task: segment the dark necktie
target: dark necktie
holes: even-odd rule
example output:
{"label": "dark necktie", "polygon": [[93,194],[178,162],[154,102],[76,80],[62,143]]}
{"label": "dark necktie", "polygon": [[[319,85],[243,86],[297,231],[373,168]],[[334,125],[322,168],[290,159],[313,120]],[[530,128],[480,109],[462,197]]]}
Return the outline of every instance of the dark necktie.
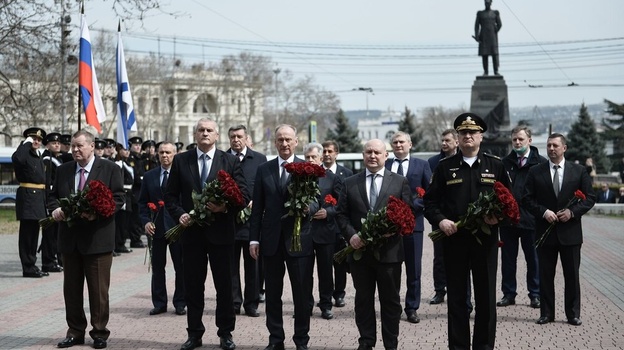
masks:
{"label": "dark necktie", "polygon": [[378,192],[375,180],[377,178],[378,174],[370,174],[369,177],[371,177],[371,182],[369,192],[370,192],[369,197],[369,201],[370,207],[372,210],[375,206],[378,196]]}
{"label": "dark necktie", "polygon": [[559,192],[560,188],[559,177],[558,170],[560,167],[559,165],[555,165],[553,166],[554,170],[553,183],[553,188],[556,196],[558,197]]}
{"label": "dark necktie", "polygon": [[243,154],[239,152],[239,153],[236,154],[236,155],[239,159],[241,162],[242,162],[244,158]]}
{"label": "dark necktie", "polygon": [[79,173],[80,171],[79,179],[78,190],[80,190],[80,191],[84,189],[86,181],[85,170],[84,168],[80,168]]}
{"label": "dark necktie", "polygon": [[161,189],[164,194],[166,191],[166,186],[168,179],[168,171],[164,171],[163,175],[163,179],[161,183]]}
{"label": "dark necktie", "polygon": [[207,154],[203,154],[200,158],[202,159],[203,164],[201,172],[201,187],[203,188],[206,182],[208,175],[208,161],[210,158]]}
{"label": "dark necktie", "polygon": [[285,165],[289,163],[285,161],[286,162],[282,162],[281,167],[282,167],[281,172],[280,183],[281,187],[286,187],[286,185],[288,178],[288,174],[285,168]]}
{"label": "dark necktie", "polygon": [[408,159],[403,159],[403,160],[395,158],[395,162],[396,160],[399,164],[397,170],[397,174],[400,175],[404,176],[404,171],[402,165],[403,162],[407,160]]}
{"label": "dark necktie", "polygon": [[526,157],[522,156],[523,157],[519,157],[518,160],[518,167],[522,167],[524,164],[524,160],[525,162]]}

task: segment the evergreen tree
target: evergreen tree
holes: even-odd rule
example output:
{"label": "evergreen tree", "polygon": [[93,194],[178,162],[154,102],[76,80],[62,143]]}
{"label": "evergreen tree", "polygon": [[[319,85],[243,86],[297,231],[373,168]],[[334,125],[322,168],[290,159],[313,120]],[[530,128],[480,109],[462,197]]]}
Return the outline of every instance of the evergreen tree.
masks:
{"label": "evergreen tree", "polygon": [[617,104],[611,101],[604,99],[605,103],[607,103],[607,112],[615,117],[611,118],[603,119],[602,123],[605,128],[605,134],[607,139],[613,140],[614,150],[614,155],[615,159],[619,159],[624,156],[624,104]]}
{"label": "evergreen tree", "polygon": [[410,109],[406,106],[405,108],[404,117],[399,123],[398,129],[410,135],[412,143],[412,147],[410,151],[413,152],[421,151],[425,149],[425,140],[423,136],[423,130],[418,128],[417,127],[415,119],[415,116]]}
{"label": "evergreen tree", "polygon": [[362,145],[356,129],[352,128],[342,109],[340,109],[336,114],[335,120],[336,122],[336,128],[333,130],[328,128],[326,140],[335,140],[340,147],[340,152],[345,153],[356,153],[362,151]]}
{"label": "evergreen tree", "polygon": [[610,164],[606,156],[604,139],[597,132],[593,121],[590,116],[584,103],[580,106],[578,120],[572,124],[571,129],[567,136],[567,150],[565,154],[566,161],[574,161],[578,160],[580,164],[584,164],[586,159],[592,157],[598,173],[603,173],[610,169]]}

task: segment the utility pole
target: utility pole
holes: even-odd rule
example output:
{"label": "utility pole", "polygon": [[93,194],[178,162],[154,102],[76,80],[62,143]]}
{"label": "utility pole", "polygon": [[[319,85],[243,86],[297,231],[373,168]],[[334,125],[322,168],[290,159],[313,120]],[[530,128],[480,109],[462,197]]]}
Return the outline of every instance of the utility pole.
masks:
{"label": "utility pole", "polygon": [[366,93],[366,115],[368,118],[369,114],[369,106],[368,99],[369,93],[373,95],[374,95],[373,89],[370,87],[360,87],[352,89],[352,91],[365,91]]}
{"label": "utility pole", "polygon": [[272,71],[275,75],[275,122],[276,122],[275,126],[276,128],[279,124],[279,111],[278,104],[279,106],[278,86],[278,76],[282,69],[276,68]]}
{"label": "utility pole", "polygon": [[60,108],[62,124],[61,129],[61,133],[65,133],[67,129],[67,91],[65,83],[66,78],[67,58],[68,60],[67,51],[67,37],[71,31],[66,27],[71,21],[71,16],[66,14],[65,5],[65,0],[61,0],[60,4],[61,6],[61,16],[60,20],[61,32],[61,45],[60,49],[61,63],[60,89],[61,97],[61,104]]}

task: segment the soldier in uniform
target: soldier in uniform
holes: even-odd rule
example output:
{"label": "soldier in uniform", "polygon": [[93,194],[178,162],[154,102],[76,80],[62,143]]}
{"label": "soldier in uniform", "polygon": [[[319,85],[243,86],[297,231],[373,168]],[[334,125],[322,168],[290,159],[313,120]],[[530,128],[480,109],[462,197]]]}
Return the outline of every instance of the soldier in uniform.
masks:
{"label": "soldier in uniform", "polygon": [[129,155],[126,159],[126,163],[133,169],[133,181],[131,184],[131,193],[127,193],[127,198],[131,197],[131,201],[127,201],[128,209],[126,222],[129,228],[127,229],[130,240],[130,244],[131,248],[144,248],[145,246],[141,239],[141,235],[144,233],[144,229],[140,219],[140,212],[138,206],[138,201],[140,194],[143,176],[148,169],[146,167],[146,161],[141,154],[142,146],[144,143],[141,137],[135,136],[128,140],[130,147]]}
{"label": "soldier in uniform", "polygon": [[142,155],[143,160],[144,170],[146,171],[159,167],[158,160],[156,154],[156,142],[153,140],[148,140],[143,142],[141,148],[142,148],[143,156]]}
{"label": "soldier in uniform", "polygon": [[68,162],[73,160],[73,156],[72,156],[70,151],[71,149],[71,139],[73,137],[69,134],[61,134],[60,138],[61,148],[61,160],[63,163]]}
{"label": "soldier in uniform", "polygon": [[108,138],[110,139],[103,139],[106,143],[106,148],[104,149],[104,153],[103,158],[108,159],[114,161],[116,154],[116,150],[115,150],[117,143],[115,140]]}
{"label": "soldier in uniform", "polygon": [[480,117],[472,113],[463,113],[455,119],[454,126],[459,134],[459,152],[452,156],[442,159],[435,170],[428,190],[424,197],[425,215],[430,224],[438,226],[447,237],[443,238],[443,251],[447,282],[448,308],[448,337],[450,349],[467,349],[471,348],[469,311],[466,307],[467,292],[469,288],[468,277],[472,270],[475,302],[475,319],[472,349],[494,349],[496,324],[496,280],[498,249],[498,218],[489,216],[484,218],[485,223],[491,226],[491,235],[479,230],[474,235],[469,230],[457,228],[456,223],[461,215],[465,214],[469,204],[475,201],[481,193],[492,192],[495,181],[499,181],[509,188],[511,181],[500,158],[480,151],[480,147],[487,125]]}
{"label": "soldier in uniform", "polygon": [[95,147],[94,152],[95,156],[102,158],[103,158],[104,154],[104,151],[107,146],[107,142],[101,139],[96,139],[95,142]]}
{"label": "soldier in uniform", "polygon": [[36,127],[31,127],[22,132],[25,139],[18,147],[12,156],[12,161],[16,178],[20,185],[17,191],[15,208],[17,221],[20,221],[18,245],[20,258],[24,277],[32,277],[39,278],[50,274],[40,270],[36,265],[36,255],[40,229],[38,220],[45,218],[47,214],[45,206],[46,202],[46,182],[43,162],[38,152],[46,133],[43,129]]}
{"label": "soldier in uniform", "polygon": [[186,148],[186,150],[192,150],[196,148],[197,146],[197,144],[196,143],[193,143],[189,144]]}
{"label": "soldier in uniform", "polygon": [[[46,199],[48,194],[52,189],[56,172],[56,168],[62,164],[61,155],[61,141],[60,143],[61,134],[57,133],[50,133],[44,138],[43,143],[47,148],[42,154],[45,172],[46,184]],[[58,231],[58,225],[54,224],[43,230],[42,235],[41,247],[42,269],[43,272],[62,272],[63,270],[59,264],[61,259],[57,257],[58,253],[57,241]]]}
{"label": "soldier in uniform", "polygon": [[180,142],[175,142],[176,152],[176,153],[180,153],[184,151],[185,150],[184,147],[184,143]]}
{"label": "soldier in uniform", "polygon": [[[115,221],[116,225],[115,246],[114,252],[118,254],[123,253],[128,253],[132,252],[132,249],[127,248],[125,244],[127,239],[131,238],[129,224],[133,215],[138,215],[138,210],[134,212],[134,207],[136,207],[136,201],[133,195],[133,189],[134,179],[136,175],[129,159],[130,151],[124,148],[122,144],[118,143],[116,147],[116,151],[117,155],[114,161],[119,167],[122,175],[123,183],[123,187],[125,195],[125,203],[120,210],[116,212]],[[131,240],[131,248],[132,246],[132,239]]]}

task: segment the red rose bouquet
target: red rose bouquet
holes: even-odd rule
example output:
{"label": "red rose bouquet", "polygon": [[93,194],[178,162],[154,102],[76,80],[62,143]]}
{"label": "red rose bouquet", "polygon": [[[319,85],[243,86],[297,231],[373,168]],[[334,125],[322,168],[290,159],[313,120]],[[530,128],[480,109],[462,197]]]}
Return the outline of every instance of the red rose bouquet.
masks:
{"label": "red rose bouquet", "polygon": [[[480,193],[476,201],[469,204],[466,214],[461,216],[458,222],[454,222],[458,229],[463,228],[470,231],[481,245],[481,240],[475,234],[480,230],[489,235],[491,234],[490,226],[483,221],[486,216],[493,215],[500,219],[507,219],[516,224],[520,221],[520,215],[518,205],[515,199],[511,193],[500,181],[495,182],[493,191],[484,192]],[[445,233],[438,229],[428,235],[433,242],[446,237]]]}
{"label": "red rose bouquet", "polygon": [[[79,222],[83,221],[89,216],[95,215],[102,218],[107,218],[112,216],[116,210],[116,205],[111,190],[102,182],[98,180],[93,180],[88,182],[84,189],[70,195],[69,197],[60,199],[59,204],[65,216],[68,227],[72,227]],[[38,221],[41,228],[45,229],[52,225],[55,221],[51,216]]]}
{"label": "red rose bouquet", "polygon": [[363,222],[361,230],[358,234],[365,243],[366,247],[356,250],[350,244],[334,255],[334,260],[340,263],[344,261],[348,255],[352,253],[355,260],[359,260],[362,256],[363,252],[368,248],[372,249],[375,257],[379,260],[379,255],[378,248],[382,246],[390,236],[397,234],[404,236],[412,234],[415,226],[415,218],[411,207],[403,201],[390,195],[387,206],[376,212],[369,212]]}
{"label": "red rose bouquet", "polygon": [[288,191],[290,196],[289,200],[285,203],[285,207],[289,209],[287,216],[295,216],[295,225],[293,230],[290,251],[295,252],[299,252],[302,250],[300,233],[302,218],[306,215],[305,211],[310,202],[316,201],[318,196],[320,196],[320,190],[317,179],[325,176],[325,169],[319,165],[307,162],[292,162],[285,165],[283,168],[291,174],[291,179],[288,185]]}
{"label": "red rose bouquet", "polygon": [[324,199],[324,203],[329,206],[335,206],[337,205],[337,201],[331,194],[327,194]]}
{"label": "red rose bouquet", "polygon": [[[540,247],[544,242],[554,227],[557,223],[557,221],[553,221],[542,235],[537,239],[535,243],[535,247]],[[576,190],[573,197],[570,199],[564,209],[567,209],[572,205],[578,202],[586,199],[586,197],[584,193],[580,190]]]}
{"label": "red rose bouquet", "polygon": [[[223,170],[219,170],[217,174],[217,178],[206,184],[200,194],[193,191],[192,196],[194,207],[189,213],[191,217],[191,224],[186,227],[197,224],[201,226],[208,225],[215,220],[214,213],[207,209],[207,204],[211,202],[218,205],[223,204],[230,206],[235,206],[239,207],[244,205],[244,199],[239,187],[230,174]],[[179,224],[165,232],[165,238],[171,243],[177,240],[181,233],[187,228]]]}
{"label": "red rose bouquet", "polygon": [[416,192],[417,198],[423,198],[425,194],[426,191],[421,187],[416,187]]}
{"label": "red rose bouquet", "polygon": [[[164,201],[161,200],[156,203],[149,202],[147,204],[148,208],[150,211],[150,224],[154,225],[160,211],[164,206]],[[148,246],[146,248],[146,255],[144,261],[144,265],[147,260],[148,251],[149,253],[149,258],[148,273],[151,269],[152,255],[152,235],[147,235],[148,242]]]}

